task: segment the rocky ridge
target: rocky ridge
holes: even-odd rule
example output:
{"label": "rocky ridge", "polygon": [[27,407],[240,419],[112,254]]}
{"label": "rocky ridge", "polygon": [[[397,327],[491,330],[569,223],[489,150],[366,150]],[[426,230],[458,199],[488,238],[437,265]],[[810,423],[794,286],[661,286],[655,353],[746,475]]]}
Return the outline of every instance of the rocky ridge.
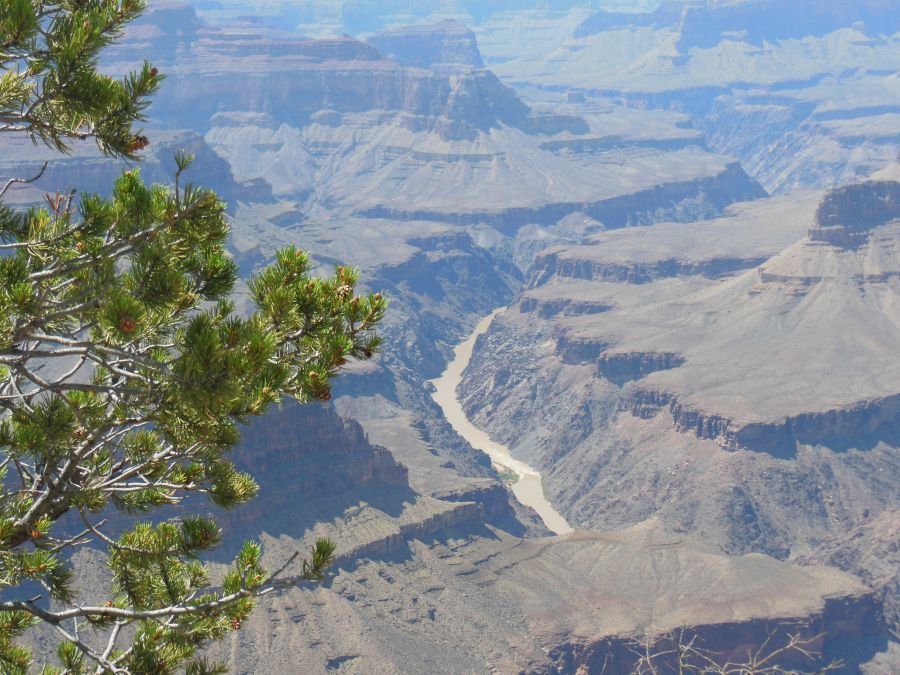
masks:
{"label": "rocky ridge", "polygon": [[484,65],[474,33],[463,24],[452,20],[447,20],[434,24],[423,24],[394,28],[368,38],[368,42],[376,47],[381,53],[405,66],[435,70],[441,72],[455,73],[483,69]]}
{"label": "rocky ridge", "polygon": [[[897,537],[891,525],[900,495],[895,488],[898,406],[895,315],[898,217],[894,194],[900,184],[878,179],[802,199],[779,198],[735,207],[725,219],[687,225],[658,225],[592,235],[590,244],[551,250],[536,259],[529,288],[494,325],[477,349],[463,383],[464,402],[476,422],[542,472],[551,497],[570,522],[599,529],[624,526],[655,516],[675,529],[699,534],[732,552],[763,551],[781,558],[836,563],[871,580],[887,600],[888,620],[896,624],[896,571],[889,571]],[[701,239],[709,243],[701,258],[732,260],[732,250],[755,250],[766,260],[758,265],[750,261],[724,275],[706,275],[699,266],[654,264],[679,258]],[[612,274],[610,270],[633,269],[638,262],[654,274]],[[844,231],[841,237],[821,237],[821,231]],[[865,550],[881,550],[883,560]]]}
{"label": "rocky ridge", "polygon": [[651,11],[603,11],[569,24],[567,17],[581,17],[575,12],[559,14],[560,31],[538,48],[514,52],[499,36],[518,33],[523,28],[513,17],[490,26],[499,38],[483,41],[490,47],[497,43],[498,75],[517,86],[565,91],[594,100],[624,101],[633,106],[680,110],[690,114],[696,127],[704,131],[711,147],[739,157],[747,171],[773,194],[854,182],[893,161],[896,153],[897,73],[883,64],[897,62],[897,16],[891,2],[835,2],[750,0],[738,3],[664,2]]}

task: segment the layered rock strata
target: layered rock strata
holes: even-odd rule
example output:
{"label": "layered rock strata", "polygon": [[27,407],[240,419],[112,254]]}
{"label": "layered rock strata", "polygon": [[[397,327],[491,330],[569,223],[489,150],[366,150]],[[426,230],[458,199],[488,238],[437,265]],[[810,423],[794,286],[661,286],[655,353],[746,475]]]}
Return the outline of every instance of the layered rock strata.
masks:
{"label": "layered rock strata", "polygon": [[[664,224],[592,234],[586,244],[554,248],[537,257],[525,293],[497,321],[478,346],[461,389],[465,407],[478,425],[542,472],[551,500],[574,525],[603,528],[632,524],[654,516],[680,531],[696,533],[732,552],[762,551],[786,559],[834,561],[874,582],[890,607],[896,604],[896,576],[862,552],[870,532],[891,559],[885,533],[900,501],[896,478],[900,397],[896,367],[900,332],[897,322],[900,216],[895,203],[897,185],[889,172],[877,179],[817,195],[775,199],[734,207],[726,218],[693,224]],[[744,265],[725,275],[707,275],[702,271],[720,260],[737,260],[736,251],[748,256]],[[611,275],[607,269],[654,269],[652,276]],[[605,309],[595,313],[564,311],[586,303]],[[853,241],[820,235],[837,230],[853,234]],[[657,264],[676,259],[677,267]]]}
{"label": "layered rock strata", "polygon": [[[521,541],[499,532],[486,537],[411,541],[401,556],[375,556],[340,564],[337,575],[322,590],[293,590],[275,598],[250,619],[229,647],[235,669],[325,673],[341,664],[361,671],[450,673],[494,668],[502,672],[555,673],[597,668],[605,661],[625,673],[637,658],[632,651],[644,638],[651,641],[682,627],[723,648],[718,658],[744,657],[746,644],[760,644],[771,631],[782,636],[794,630],[811,637],[822,630],[861,641],[852,665],[870,656],[877,640],[877,603],[863,585],[844,574],[823,568],[798,569],[758,556],[731,558],[697,548],[697,543],[660,532],[652,522],[630,530],[602,535],[583,533],[551,540]],[[820,667],[840,646],[836,636],[818,643],[825,656],[805,666]],[[746,591],[722,604],[722,591],[739,585]],[[291,542],[269,542],[268,550],[278,556]]]}
{"label": "layered rock strata", "polygon": [[368,38],[368,42],[376,47],[381,53],[405,66],[428,69],[453,73],[485,68],[479,51],[475,35],[470,29],[457,21],[446,20],[435,24],[408,26],[392,29]]}

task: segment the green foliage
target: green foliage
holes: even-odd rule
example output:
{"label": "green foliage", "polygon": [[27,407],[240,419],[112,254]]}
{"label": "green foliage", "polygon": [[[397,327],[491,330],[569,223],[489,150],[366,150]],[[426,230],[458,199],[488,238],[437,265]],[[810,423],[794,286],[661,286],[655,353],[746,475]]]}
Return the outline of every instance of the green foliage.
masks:
{"label": "green foliage", "polygon": [[519,475],[513,470],[504,468],[504,469],[498,471],[498,477],[504,484],[509,485],[513,485],[519,481]]}
{"label": "green foliage", "polygon": [[[248,282],[252,309],[238,314],[232,301],[238,270],[224,249],[229,230],[223,203],[214,193],[182,182],[192,158],[179,154],[174,186],[145,185],[137,168],[120,175],[109,196],[48,197],[48,207],[19,213],[0,203],[0,495],[0,590],[42,586],[46,592],[31,600],[0,602],[0,672],[25,672],[32,656],[15,641],[36,622],[45,621],[61,635],[58,656],[62,670],[47,665],[45,672],[219,673],[223,666],[198,658],[198,649],[240,627],[260,596],[292,584],[321,581],[334,560],[334,543],[319,540],[306,561],[294,556],[275,574],[263,569],[259,544],[247,543],[219,584],[213,584],[201,555],[220,543],[223,534],[211,519],[192,515],[156,524],[139,522],[115,536],[108,535],[105,518],[114,513],[118,523],[199,494],[228,509],[249,501],[258,491],[252,476],[238,471],[228,457],[242,423],[288,397],[301,401],[329,400],[331,380],[348,360],[369,358],[380,344],[375,329],[387,306],[379,293],[357,294],[358,271],[338,266],[330,277],[316,273],[307,254],[292,248],[279,251],[273,264]],[[64,151],[68,140],[93,137],[104,153],[133,158],[146,141],[131,130],[162,77],[148,64],[138,73],[117,81],[95,71],[99,54],[144,7],[140,0],[4,0],[0,10],[0,131],[21,132]],[[112,583],[106,598],[81,598],[69,564],[70,551],[89,540],[107,544]],[[78,627],[94,627],[92,643]]]}
{"label": "green foliage", "polygon": [[24,673],[31,662],[31,655],[29,650],[15,644],[13,640],[18,637],[28,628],[36,624],[38,619],[29,613],[22,611],[1,611],[0,616],[0,672],[8,673]]}
{"label": "green foliage", "polygon": [[143,0],[89,0],[54,2],[38,0],[4,0],[0,5],[0,129],[22,131],[62,151],[67,151],[69,139],[95,138],[101,151],[107,154],[134,158],[147,142],[145,137],[132,131],[132,124],[142,120],[148,96],[158,88],[162,78],[150,64],[120,80],[99,73],[96,68],[101,50],[118,37],[125,25],[139,15],[145,4]]}

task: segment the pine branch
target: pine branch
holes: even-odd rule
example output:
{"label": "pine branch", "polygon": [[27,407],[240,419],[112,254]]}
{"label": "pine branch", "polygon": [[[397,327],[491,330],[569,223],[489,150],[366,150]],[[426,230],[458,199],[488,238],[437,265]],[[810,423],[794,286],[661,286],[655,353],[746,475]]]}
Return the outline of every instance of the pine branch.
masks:
{"label": "pine branch", "polygon": [[[33,615],[52,625],[57,626],[68,620],[83,618],[91,620],[112,619],[129,621],[152,620],[210,613],[230,607],[242,599],[262,597],[320,579],[320,572],[306,570],[302,573],[281,578],[271,578],[267,584],[257,588],[245,588],[210,601],[190,605],[186,604],[177,604],[154,610],[133,610],[111,606],[82,606],[56,612],[39,607],[34,599],[22,601],[18,600],[0,602],[0,611],[23,611]],[[299,557],[299,553],[294,553],[278,571],[282,571]]]}
{"label": "pine branch", "polygon": [[[214,194],[182,182],[191,158],[179,153],[173,189],[145,185],[136,169],[121,175],[108,199],[73,192],[47,195],[45,207],[18,214],[0,203],[0,208],[0,324],[0,516],[0,557],[5,565],[0,587],[38,582],[57,603],[52,610],[39,600],[0,604],[0,608],[54,625],[62,639],[60,654],[65,666],[82,672],[86,658],[101,672],[156,671],[154,649],[177,644],[182,663],[203,645],[240,626],[258,598],[296,584],[320,581],[333,560],[334,545],[320,542],[294,575],[285,574],[298,558],[294,555],[271,576],[259,565],[260,547],[247,544],[216,594],[207,587],[207,570],[195,556],[219,543],[222,534],[212,521],[184,513],[181,522],[150,526],[137,521],[116,539],[91,514],[118,509],[126,519],[198,493],[229,509],[250,500],[258,489],[251,477],[238,471],[227,456],[239,437],[238,425],[284,398],[329,400],[331,380],[350,358],[369,358],[379,343],[374,331],[387,306],[381,295],[354,296],[357,271],[339,266],[331,278],[312,273],[308,255],[292,248],[278,252],[274,263],[249,282],[256,311],[237,317],[231,300],[238,271],[224,251],[229,229],[223,205]],[[98,54],[142,8],[140,0],[65,3],[48,0],[11,0],[25,19],[0,38],[0,71],[23,73],[0,105],[0,133],[20,133],[65,153],[71,140],[94,138],[102,152],[133,160],[148,141],[134,129],[161,77],[150,65],[118,82],[96,72]],[[91,540],[106,545],[116,600],[102,607],[76,605],[67,561],[72,549]],[[58,521],[73,508],[83,519],[85,530],[59,535]],[[102,651],[81,640],[85,621],[108,633]],[[0,662],[24,654],[13,642],[0,641]],[[72,39],[68,61],[62,74],[59,54]],[[0,198],[16,183],[37,180],[38,176],[4,185]],[[141,636],[152,636],[157,647],[148,648]]]}

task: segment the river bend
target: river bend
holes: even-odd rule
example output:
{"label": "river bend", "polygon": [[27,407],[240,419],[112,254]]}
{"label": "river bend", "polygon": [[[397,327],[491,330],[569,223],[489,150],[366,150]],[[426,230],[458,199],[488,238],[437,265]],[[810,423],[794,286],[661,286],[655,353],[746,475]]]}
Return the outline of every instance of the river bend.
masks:
{"label": "river bend", "polygon": [[432,396],[455,431],[472,445],[488,454],[495,466],[515,473],[518,479],[511,487],[515,497],[523,504],[535,510],[548,528],[557,534],[563,534],[573,531],[565,519],[544,496],[541,474],[531,466],[513,457],[507,447],[492,440],[489,435],[472,424],[464,412],[457,395],[457,388],[461,381],[463,372],[469,363],[477,338],[488,330],[494,318],[506,308],[500,308],[482,319],[469,337],[454,349],[454,358],[440,378],[431,381],[435,388]]}

